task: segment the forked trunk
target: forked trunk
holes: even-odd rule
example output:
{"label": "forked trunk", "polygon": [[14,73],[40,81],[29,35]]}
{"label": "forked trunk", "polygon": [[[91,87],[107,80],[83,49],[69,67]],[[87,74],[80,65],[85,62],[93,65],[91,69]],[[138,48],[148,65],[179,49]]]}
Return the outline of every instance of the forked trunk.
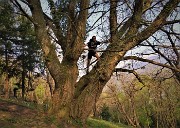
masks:
{"label": "forked trunk", "polygon": [[[99,91],[103,89],[103,86],[101,86],[95,84],[91,84],[91,89],[95,91],[92,92],[84,91],[80,96],[76,97],[72,97],[71,101],[68,102],[68,98],[66,102],[66,98],[65,97],[63,98],[58,98],[63,96],[59,94],[60,90],[55,92],[52,99],[53,105],[51,109],[52,111],[48,114],[52,115],[52,114],[56,116],[60,125],[65,128],[73,128],[86,127],[86,123],[87,119],[92,111],[97,99],[100,95]],[[97,88],[94,86],[96,86],[100,86]]]}
{"label": "forked trunk", "polygon": [[[66,127],[68,128],[73,126],[75,124],[72,124],[72,120],[70,112],[71,110],[71,106],[73,99],[74,95],[75,85],[78,75],[78,70],[76,65],[73,66],[73,63],[69,64],[65,63],[67,64],[62,67],[64,67],[64,71],[63,75],[59,75],[57,79],[56,80],[55,84],[56,84],[54,92],[53,90],[52,101],[52,105],[49,111],[50,116],[51,115],[55,115],[58,118],[59,122],[59,123],[62,127]],[[63,66],[63,63],[62,64]]]}

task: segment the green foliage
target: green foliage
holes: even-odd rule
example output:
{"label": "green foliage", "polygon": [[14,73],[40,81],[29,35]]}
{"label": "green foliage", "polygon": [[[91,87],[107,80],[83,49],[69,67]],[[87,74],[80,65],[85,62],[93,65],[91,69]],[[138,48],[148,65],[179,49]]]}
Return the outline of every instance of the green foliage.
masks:
{"label": "green foliage", "polygon": [[119,114],[119,111],[118,113],[116,108],[114,111],[111,111],[111,121],[114,122],[119,122],[119,116],[118,118]]}
{"label": "green foliage", "polygon": [[[14,62],[13,58],[12,60],[13,56],[15,56],[14,52],[13,51],[13,44],[11,40],[16,36],[15,34],[16,32],[15,21],[13,13],[13,9],[9,3],[4,1],[0,1],[0,5],[3,7],[0,10],[0,43],[0,59],[1,57],[0,66],[0,74],[2,74],[4,72],[8,72],[9,76],[11,76],[15,73],[14,71],[14,67],[11,67],[8,65]],[[10,57],[11,59],[9,59]]]}
{"label": "green foliage", "polygon": [[37,86],[35,90],[35,93],[38,99],[37,100],[41,102],[43,102],[45,95],[45,89],[43,85],[41,84]]}
{"label": "green foliage", "polygon": [[111,117],[110,110],[109,112],[109,107],[105,104],[104,104],[101,111],[100,116],[101,116],[103,120],[105,120],[109,121]]}
{"label": "green foliage", "polygon": [[[152,125],[153,123],[153,121],[150,116],[149,118],[147,115],[147,110],[143,110],[141,107],[138,112],[139,117],[139,121],[143,127],[144,126],[147,127]],[[150,110],[149,109],[149,111],[150,111]]]}
{"label": "green foliage", "polygon": [[[2,58],[0,62],[0,73],[6,72],[3,69],[7,69],[10,76],[16,75],[16,76],[20,74],[23,68],[23,71],[33,71],[35,67],[39,67],[42,63],[40,47],[37,41],[34,30],[34,27],[30,21],[26,18],[22,16],[17,15],[15,12],[17,10],[13,10],[13,5],[8,2],[0,1],[1,6],[0,11],[0,32],[0,58]],[[9,65],[5,68],[6,65],[5,65],[8,60]],[[7,58],[5,58],[5,55],[7,55]],[[7,61],[4,59],[8,59]]]}
{"label": "green foliage", "polygon": [[17,59],[20,63],[23,68],[28,71],[33,71],[34,69],[41,60],[40,59],[40,47],[36,39],[32,24],[26,19],[23,17],[19,17],[19,24],[20,24],[17,29],[18,29],[19,33],[19,38],[21,39],[16,42],[16,47],[18,47],[20,53],[17,57]]}
{"label": "green foliage", "polygon": [[17,122],[16,118],[11,118],[6,120],[10,123],[17,123]]}
{"label": "green foliage", "polygon": [[55,116],[51,115],[53,116],[47,116],[44,118],[44,122],[47,124],[49,124],[56,123],[56,119],[57,120]]}
{"label": "green foliage", "polygon": [[[180,118],[179,113],[180,113],[178,105],[180,104],[178,99],[180,98],[179,94],[180,88],[178,84],[174,78],[168,79],[164,79],[164,77],[159,77],[153,78],[150,76],[143,75],[141,77],[146,86],[139,90],[137,90],[143,86],[137,79],[136,81],[136,79],[132,81],[131,85],[124,85],[126,86],[121,88],[123,89],[117,94],[119,98],[119,102],[122,104],[127,115],[130,117],[132,116],[132,109],[131,104],[133,99],[133,103],[136,114],[138,118],[139,123],[144,127],[152,127],[157,126],[156,122],[161,122],[157,125],[162,128],[165,124],[169,127],[174,126],[180,122]],[[123,116],[120,112],[119,118],[122,123],[124,121]],[[110,113],[114,115],[111,116],[114,117],[117,115],[114,113]],[[163,119],[161,118],[159,117],[163,117]]]}
{"label": "green foliage", "polygon": [[4,1],[0,1],[1,8],[0,9],[0,20],[1,18],[0,23],[0,27],[1,33],[2,35],[0,36],[5,35],[7,35],[11,33],[12,33],[12,31],[14,28],[15,19],[11,17],[13,17],[13,11],[14,11],[12,7],[9,3]]}
{"label": "green foliage", "polygon": [[[21,15],[17,15],[16,10],[14,10],[13,4],[12,4],[8,2],[0,1],[1,6],[0,11],[0,60],[1,58],[0,65],[0,74],[4,73],[8,74],[8,78],[13,78],[11,77],[16,76],[20,78],[22,82],[22,96],[24,97],[25,92],[25,88],[26,76],[27,72],[33,72],[35,68],[38,68],[44,70],[44,64],[42,60],[41,51],[41,49],[35,35],[34,27],[32,23],[25,17]],[[43,65],[42,67],[40,66]]]}

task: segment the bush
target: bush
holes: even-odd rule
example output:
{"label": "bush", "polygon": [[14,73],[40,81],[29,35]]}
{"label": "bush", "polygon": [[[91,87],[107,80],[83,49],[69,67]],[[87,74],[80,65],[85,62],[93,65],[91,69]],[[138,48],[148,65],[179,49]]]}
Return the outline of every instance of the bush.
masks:
{"label": "bush", "polygon": [[45,89],[43,85],[41,84],[37,86],[35,90],[36,98],[37,98],[37,102],[40,104],[42,104],[45,98]]}
{"label": "bush", "polygon": [[105,104],[104,104],[101,111],[100,115],[103,120],[109,121],[111,119],[111,115],[109,111],[109,107]]}

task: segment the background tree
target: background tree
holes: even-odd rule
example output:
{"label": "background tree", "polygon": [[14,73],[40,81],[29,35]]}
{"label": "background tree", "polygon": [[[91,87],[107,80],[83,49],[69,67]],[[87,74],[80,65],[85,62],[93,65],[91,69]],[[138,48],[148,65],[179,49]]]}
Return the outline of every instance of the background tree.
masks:
{"label": "background tree", "polygon": [[8,1],[1,1],[1,19],[1,25],[2,23],[1,29],[1,33],[0,37],[1,41],[1,49],[2,65],[2,69],[4,69],[5,70],[0,73],[6,73],[7,75],[6,79],[5,90],[6,94],[5,97],[9,98],[9,92],[11,87],[8,84],[9,79],[13,77],[13,76],[17,76],[21,74],[21,78],[20,78],[22,82],[20,87],[18,88],[22,88],[22,96],[24,99],[25,89],[25,79],[27,76],[27,72],[33,72],[35,68],[35,67],[39,67],[41,55],[40,52],[41,52],[35,36],[34,33],[32,23],[30,22],[24,17],[17,15],[15,10],[12,6]]}
{"label": "background tree", "polygon": [[11,38],[15,36],[14,31],[15,33],[16,28],[14,27],[15,21],[12,17],[14,16],[13,13],[13,9],[8,3],[4,1],[0,1],[1,3],[1,7],[0,12],[1,14],[0,19],[1,19],[0,23],[1,25],[0,29],[1,31],[0,36],[0,40],[1,48],[0,46],[1,61],[1,65],[2,69],[0,73],[3,74],[5,74],[5,79],[4,88],[5,98],[9,98],[10,88],[9,81],[10,77],[12,77],[14,70],[14,66],[12,66],[14,61],[13,57],[14,55],[13,49],[13,45],[12,42],[7,39]]}
{"label": "background tree", "polygon": [[[55,82],[55,88],[52,101],[53,105],[50,112],[58,116],[61,123],[65,127],[70,124],[69,119],[85,122],[91,111],[96,100],[96,96],[99,97],[103,88],[110,78],[115,68],[119,62],[123,60],[126,53],[140,44],[166,25],[178,22],[176,17],[170,18],[168,17],[172,15],[177,14],[176,9],[178,9],[179,0],[163,1],[154,1],[156,2],[142,0],[128,1],[129,2],[123,1],[122,2],[111,0],[106,2],[108,6],[106,11],[109,12],[110,43],[104,53],[102,54],[100,59],[90,72],[90,73],[81,77],[77,82],[78,72],[77,62],[83,51],[82,47],[83,47],[84,38],[86,34],[86,25],[88,17],[88,9],[97,6],[96,2],[80,0],[80,1],[73,0],[61,1],[59,5],[55,6],[53,0],[48,0],[48,4],[50,8],[50,17],[44,13],[41,4],[39,0],[20,1],[28,6],[32,16],[28,14],[16,0],[12,1],[18,8],[34,25],[37,38],[42,49],[46,65]],[[48,32],[47,25],[53,33],[55,37],[55,43],[61,46],[63,57],[62,62],[58,59],[55,45],[51,42],[52,36]],[[117,10],[122,8],[126,8],[125,18],[121,20],[118,16]],[[167,67],[179,72],[178,68],[167,65],[162,66]],[[161,8],[157,11],[155,8],[161,4]],[[149,14],[153,14],[152,19],[148,19]]]}
{"label": "background tree", "polygon": [[16,46],[17,59],[16,57],[17,62],[21,68],[21,80],[22,92],[22,96],[24,99],[25,91],[28,91],[24,89],[27,88],[33,88],[28,86],[30,86],[31,85],[26,85],[25,87],[25,83],[26,79],[24,78],[28,78],[29,83],[28,81],[27,83],[30,84],[29,82],[32,82],[30,76],[28,76],[28,72],[32,72],[36,71],[34,69],[39,67],[40,69],[40,65],[43,63],[41,59],[41,52],[40,47],[37,42],[36,38],[34,34],[32,23],[28,21],[25,17],[19,17],[19,22],[18,20],[19,25],[17,29],[18,31],[19,36],[17,37],[20,39],[16,39],[14,42]]}
{"label": "background tree", "polygon": [[[111,117],[115,117],[115,114],[113,111],[114,110],[119,113],[119,117],[116,117],[117,118],[112,120],[118,122],[123,122],[124,124],[128,124],[133,126],[136,127],[139,125],[138,127],[178,127],[179,125],[179,116],[176,115],[180,112],[178,110],[178,106],[179,102],[178,101],[179,84],[175,76],[170,78],[166,76],[172,76],[170,75],[174,74],[167,70],[163,70],[161,74],[158,74],[155,78],[152,71],[150,74],[146,73],[146,75],[140,75],[141,79],[145,82],[145,86],[135,78],[134,80],[134,77],[130,79],[128,78],[132,75],[125,73],[121,73],[120,78],[117,82],[114,82],[118,85],[110,84],[108,84],[108,88],[110,89],[103,92],[109,95],[106,98],[103,103],[108,104],[111,116]],[[101,98],[99,102],[98,100],[98,104],[97,107],[101,106],[100,102],[103,100]],[[107,100],[110,96],[111,98],[111,103]],[[144,86],[143,88],[141,87]]]}
{"label": "background tree", "polygon": [[103,120],[105,120],[109,121],[111,117],[111,115],[109,111],[109,107],[105,104],[104,104],[101,110],[101,111],[100,115]]}

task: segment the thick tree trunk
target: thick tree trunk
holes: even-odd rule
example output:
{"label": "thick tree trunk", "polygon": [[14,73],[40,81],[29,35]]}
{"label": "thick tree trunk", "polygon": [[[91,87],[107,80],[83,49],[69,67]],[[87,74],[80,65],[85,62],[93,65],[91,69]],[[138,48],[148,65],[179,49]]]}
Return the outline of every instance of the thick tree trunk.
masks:
{"label": "thick tree trunk", "polygon": [[78,121],[82,121],[80,122],[84,123],[86,122],[86,120],[92,111],[92,109],[94,105],[97,98],[99,98],[99,97],[101,93],[98,93],[102,91],[103,87],[102,85],[101,87],[101,85],[97,83],[97,80],[96,83],[92,83],[87,85],[90,86],[86,89],[85,90],[87,91],[83,91],[80,96],[74,98],[73,103],[71,105],[71,113],[70,113],[73,118],[74,119]]}
{"label": "thick tree trunk", "polygon": [[[90,71],[88,75],[82,77],[77,84],[75,91],[75,94],[73,102],[71,109],[71,115],[74,119],[78,119],[84,122],[86,122],[85,121],[91,112],[94,104],[95,104],[96,98],[99,98],[103,88],[110,78],[113,72],[114,67],[116,66],[116,63],[120,56],[117,53],[113,52],[107,52],[103,54],[101,59],[95,66],[91,72]],[[125,52],[121,53],[124,54],[125,54]],[[112,56],[110,59],[109,56]],[[109,68],[106,68],[107,67]]]}
{"label": "thick tree trunk", "polygon": [[[56,79],[55,83],[56,85],[55,89],[52,96],[52,106],[51,106],[49,111],[49,115],[54,115],[59,120],[59,124],[63,127],[67,127],[68,128],[73,126],[74,127],[75,127],[73,123],[71,122],[73,122],[71,117],[70,114],[71,105],[74,93],[75,88],[75,84],[78,76],[78,70],[76,65],[71,63],[67,63],[67,61],[61,63],[61,66],[63,66],[63,75],[59,75],[59,79]],[[79,127],[78,125],[77,127]]]}

